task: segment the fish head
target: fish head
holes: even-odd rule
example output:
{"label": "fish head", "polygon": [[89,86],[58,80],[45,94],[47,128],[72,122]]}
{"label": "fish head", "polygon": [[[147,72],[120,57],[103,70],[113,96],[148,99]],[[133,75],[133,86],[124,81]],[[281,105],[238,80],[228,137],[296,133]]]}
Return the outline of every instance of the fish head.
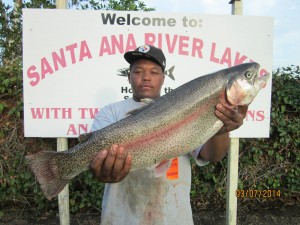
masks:
{"label": "fish head", "polygon": [[258,63],[253,62],[251,63],[247,63],[234,67],[229,77],[228,76],[228,81],[226,85],[226,97],[229,104],[234,106],[243,105],[249,105],[254,99],[260,90],[265,87],[270,76],[270,74],[268,73],[261,75],[259,71],[260,67]]}

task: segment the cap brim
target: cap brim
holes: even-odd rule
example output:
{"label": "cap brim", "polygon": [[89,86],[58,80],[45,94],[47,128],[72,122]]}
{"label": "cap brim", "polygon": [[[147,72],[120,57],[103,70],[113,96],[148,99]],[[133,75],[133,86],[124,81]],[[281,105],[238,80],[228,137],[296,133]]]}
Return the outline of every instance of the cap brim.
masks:
{"label": "cap brim", "polygon": [[135,51],[128,51],[130,52],[126,52],[124,55],[125,60],[130,64],[131,64],[135,61],[141,59],[145,59],[150,60],[156,63],[161,66],[164,71],[164,69],[162,65],[161,65],[157,59],[150,55],[149,54]]}

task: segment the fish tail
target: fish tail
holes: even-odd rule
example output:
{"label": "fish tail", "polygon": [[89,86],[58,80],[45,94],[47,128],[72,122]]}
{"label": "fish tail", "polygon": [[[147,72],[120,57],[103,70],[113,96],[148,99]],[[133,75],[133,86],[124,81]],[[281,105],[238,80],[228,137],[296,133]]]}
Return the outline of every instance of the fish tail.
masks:
{"label": "fish tail", "polygon": [[57,172],[58,165],[57,164],[56,160],[52,160],[55,155],[59,154],[58,152],[50,151],[42,151],[35,154],[29,155],[25,157],[28,162],[30,167],[36,178],[46,198],[49,200],[56,196],[62,191],[66,184],[68,184],[69,180],[70,179],[60,178],[58,173]]}

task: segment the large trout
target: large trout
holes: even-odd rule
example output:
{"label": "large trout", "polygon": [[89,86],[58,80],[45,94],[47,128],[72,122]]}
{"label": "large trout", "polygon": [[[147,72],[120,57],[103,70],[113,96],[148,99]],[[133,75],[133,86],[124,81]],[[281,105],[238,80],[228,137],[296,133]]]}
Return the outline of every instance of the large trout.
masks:
{"label": "large trout", "polygon": [[154,165],[166,160],[188,153],[204,143],[218,131],[224,125],[214,114],[216,103],[221,102],[234,107],[251,103],[261,88],[265,86],[270,74],[259,76],[259,64],[255,63],[246,63],[197,78],[181,86],[148,104],[140,109],[134,111],[128,116],[123,119],[100,130],[85,135],[81,137],[82,141],[74,147],[68,150],[62,152],[48,151],[43,151],[26,157],[46,197],[50,199],[57,195],[70,180],[81,172],[88,170],[90,162],[100,150],[107,149],[113,144],[117,144],[121,146],[132,155],[132,170],[138,169]]}

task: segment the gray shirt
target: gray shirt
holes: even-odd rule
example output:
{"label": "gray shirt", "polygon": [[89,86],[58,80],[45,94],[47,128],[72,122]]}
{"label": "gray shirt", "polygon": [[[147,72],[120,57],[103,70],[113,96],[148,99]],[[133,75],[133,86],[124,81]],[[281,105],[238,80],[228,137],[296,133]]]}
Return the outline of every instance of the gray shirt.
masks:
{"label": "gray shirt", "polygon": [[[192,212],[190,204],[191,172],[190,155],[194,158],[197,164],[202,166],[208,163],[196,158],[202,146],[189,154],[181,156],[172,161],[172,165],[166,173],[159,177],[155,177],[153,167],[132,171],[119,183],[107,184],[106,183],[102,203],[101,225],[183,225],[193,225]],[[118,121],[126,116],[126,113],[143,106],[142,102],[136,102],[131,98],[108,105],[101,109],[96,116],[92,127],[92,131],[98,130],[113,123]]]}

